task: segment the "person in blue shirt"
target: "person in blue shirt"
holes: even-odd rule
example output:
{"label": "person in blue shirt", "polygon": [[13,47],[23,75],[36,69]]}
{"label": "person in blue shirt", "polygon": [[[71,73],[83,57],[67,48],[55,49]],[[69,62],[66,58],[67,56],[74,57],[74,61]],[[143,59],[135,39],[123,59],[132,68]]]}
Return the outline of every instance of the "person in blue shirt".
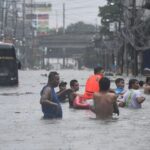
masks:
{"label": "person in blue shirt", "polygon": [[115,81],[116,87],[118,88],[115,89],[115,93],[118,95],[124,93],[125,90],[124,89],[125,83],[123,78],[117,78]]}
{"label": "person in blue shirt", "polygon": [[40,102],[42,109],[43,115],[44,113],[44,118],[54,119],[55,118],[62,118],[62,110],[57,94],[55,92],[54,88],[56,88],[59,84],[59,82],[60,78],[58,73],[54,71],[55,72],[50,72],[49,76],[48,77],[48,82],[43,88],[41,91],[41,95]]}
{"label": "person in blue shirt", "polygon": [[116,87],[115,92],[117,96],[117,101],[120,101],[123,97],[124,93],[126,92],[124,88],[125,84],[125,82],[123,78],[117,78],[115,81],[115,82],[117,89]]}

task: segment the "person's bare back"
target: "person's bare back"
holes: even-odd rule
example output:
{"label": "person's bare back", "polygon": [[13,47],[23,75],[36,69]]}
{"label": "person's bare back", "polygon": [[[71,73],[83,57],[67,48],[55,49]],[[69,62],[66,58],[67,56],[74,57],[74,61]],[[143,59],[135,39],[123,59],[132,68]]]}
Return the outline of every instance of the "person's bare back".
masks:
{"label": "person's bare back", "polygon": [[99,118],[104,118],[111,117],[114,111],[113,104],[116,100],[116,97],[114,93],[105,92],[107,93],[100,92],[102,93],[95,93],[94,96],[94,102],[96,117]]}
{"label": "person's bare back", "polygon": [[119,116],[119,111],[116,101],[117,101],[117,97],[115,93],[109,92],[110,84],[110,80],[107,78],[105,77],[100,81],[101,91],[99,92],[94,93],[93,97],[94,103],[93,107],[91,107],[91,110],[96,114],[96,118],[107,118],[112,117],[113,113],[117,113]]}

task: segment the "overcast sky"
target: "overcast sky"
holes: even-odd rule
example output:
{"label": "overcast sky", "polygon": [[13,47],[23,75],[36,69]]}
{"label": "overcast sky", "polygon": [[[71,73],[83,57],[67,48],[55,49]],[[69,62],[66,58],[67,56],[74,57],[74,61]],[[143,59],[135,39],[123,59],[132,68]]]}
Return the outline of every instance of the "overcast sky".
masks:
{"label": "overcast sky", "polygon": [[[57,26],[59,27],[63,25],[63,5],[63,1],[65,4],[65,22],[66,26],[67,26],[72,23],[75,23],[79,21],[83,21],[83,22],[96,25],[97,23],[99,26],[100,22],[100,18],[98,16],[97,18],[98,11],[98,7],[106,4],[106,0],[46,0],[52,4],[52,11],[50,17],[50,26],[55,28]],[[47,1],[45,0],[36,0],[39,1]]]}

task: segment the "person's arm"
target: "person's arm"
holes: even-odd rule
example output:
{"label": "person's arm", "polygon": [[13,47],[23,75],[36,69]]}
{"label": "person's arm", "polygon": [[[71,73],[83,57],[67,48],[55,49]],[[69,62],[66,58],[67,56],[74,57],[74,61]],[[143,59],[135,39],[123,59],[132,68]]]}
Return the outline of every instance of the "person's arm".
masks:
{"label": "person's arm", "polygon": [[109,90],[110,93],[115,93],[115,90],[111,88]]}
{"label": "person's arm", "polygon": [[145,99],[145,96],[144,98],[139,90],[137,91],[136,92],[136,99],[139,104],[143,103]]}
{"label": "person's arm", "polygon": [[91,106],[89,106],[89,108],[92,112],[96,114],[95,104],[96,106],[95,101],[96,101],[95,98],[95,93],[93,96],[93,105]]}
{"label": "person's arm", "polygon": [[119,109],[117,103],[117,96],[114,96],[114,100],[113,105],[114,113],[118,114],[119,117]]}
{"label": "person's arm", "polygon": [[53,105],[54,106],[58,106],[58,104],[53,102],[52,103],[51,96],[51,90],[48,86],[47,89],[46,87],[41,95],[40,102],[40,104],[45,105],[49,105],[49,106]]}
{"label": "person's arm", "polygon": [[125,94],[121,96],[123,97],[120,99],[118,99],[118,106],[121,107],[125,107],[125,101],[126,97]]}
{"label": "person's arm", "polygon": [[64,89],[62,90],[58,92],[57,91],[57,96],[58,96],[62,97],[60,96],[65,95],[67,94],[67,89]]}
{"label": "person's arm", "polygon": [[125,107],[125,102],[121,101],[119,101],[118,106],[121,107]]}
{"label": "person's arm", "polygon": [[94,113],[96,113],[95,108],[94,106],[89,106],[89,109]]}
{"label": "person's arm", "polygon": [[72,107],[73,107],[74,100],[76,96],[76,93],[71,90],[70,90],[68,95],[69,101],[69,106]]}
{"label": "person's arm", "polygon": [[137,97],[137,102],[140,104],[144,102],[145,101],[145,97],[141,96],[142,97]]}

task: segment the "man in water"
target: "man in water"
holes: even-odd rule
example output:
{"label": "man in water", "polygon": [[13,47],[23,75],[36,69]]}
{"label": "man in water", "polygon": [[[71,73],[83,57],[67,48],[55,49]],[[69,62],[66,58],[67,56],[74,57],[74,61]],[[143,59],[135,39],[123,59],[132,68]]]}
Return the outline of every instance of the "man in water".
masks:
{"label": "man in water", "polygon": [[103,76],[104,70],[102,67],[98,66],[97,65],[94,69],[94,74],[89,77],[86,82],[84,95],[82,96],[86,99],[92,99],[93,97],[94,92],[99,92],[101,87],[99,85],[99,80],[101,80]]}
{"label": "man in water", "polygon": [[68,90],[66,86],[67,84],[67,82],[62,81],[59,85],[59,92],[58,90],[57,95],[61,103],[64,103],[68,101]]}
{"label": "man in water", "polygon": [[112,117],[113,113],[117,113],[119,116],[119,111],[116,101],[117,101],[117,97],[116,94],[109,91],[110,89],[110,81],[107,77],[103,77],[99,82],[99,87],[100,85],[101,89],[99,92],[94,93],[93,97],[94,103],[94,105],[90,108],[92,112],[93,111],[96,115],[96,118],[107,118]]}
{"label": "man in water", "polygon": [[51,118],[49,119],[58,118],[62,118],[62,109],[58,98],[56,93],[55,92],[54,88],[58,86],[60,78],[58,73],[56,72],[50,72],[49,76],[48,77],[48,82],[46,86],[44,86],[41,92],[40,104],[41,104],[43,115],[44,113],[44,118]]}
{"label": "man in water", "polygon": [[72,108],[73,108],[73,106],[74,100],[77,95],[80,95],[76,92],[79,90],[79,84],[77,80],[75,79],[74,79],[70,81],[70,89],[68,89],[69,96],[68,94],[69,102],[69,107]]}
{"label": "man in water", "polygon": [[139,89],[139,81],[136,79],[130,79],[129,82],[129,90],[125,93],[123,98],[121,102],[120,100],[119,106],[121,107],[136,108],[134,109],[138,108],[141,108],[142,106],[142,104],[145,100],[145,98],[142,94]]}

